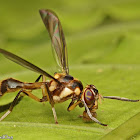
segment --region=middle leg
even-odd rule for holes
[[[48,100],[51,105],[52,110],[54,118],[56,124],[58,124],[56,112],[54,107],[54,103],[52,95],[49,90],[48,85],[47,83],[44,83],[44,84],[42,87],[43,96],[44,94],[46,96]]]

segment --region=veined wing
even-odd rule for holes
[[[40,74],[44,75],[50,78],[55,80],[56,82],[61,83],[59,81],[49,74],[43,70],[31,63],[16,55],[3,49],[0,49],[0,53],[4,55],[4,56],[12,61],[13,61],[18,64],[26,68],[36,72]]]
[[[69,73],[68,62],[68,58],[66,44],[64,35],[61,24],[57,16],[53,11],[49,10],[41,10],[39,11],[43,21],[48,31],[51,38],[52,44],[52,46],[54,50],[57,62],[58,62],[58,64],[61,68],[63,73],[67,74]]]

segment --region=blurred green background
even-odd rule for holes
[[[41,9],[51,9],[56,12],[61,22],[67,43],[68,51],[70,74],[79,79],[83,82],[84,86],[87,84],[95,84],[101,94],[105,95],[120,96],[135,99],[139,99],[140,97],[139,89],[140,69],[140,0],[119,0],[115,1],[111,0],[72,0],[68,1],[64,0],[39,0],[41,1],[33,0],[11,0],[0,0],[0,47],[10,51],[26,59],[49,72],[52,76],[58,69],[53,58],[50,39],[41,19],[38,10]],[[82,114],[84,109],[77,108],[71,112],[67,112],[67,107],[70,101],[56,105],[56,109],[59,125],[54,125],[53,115],[49,103],[42,104],[38,103],[27,97],[24,97],[20,103],[16,105],[12,113],[4,120],[0,124],[0,136],[5,134],[12,136],[16,139],[64,139],[68,138],[73,139],[101,139],[99,138],[108,139],[112,138],[121,139],[140,139],[140,121],[136,118],[140,117],[140,103],[132,103],[109,100],[104,100],[102,104],[99,105],[98,114],[98,118],[101,122],[109,124],[106,128],[94,123],[85,123],[78,115]],[[11,77],[21,80],[21,81],[32,82],[37,78],[38,74],[30,71],[6,59],[0,54],[0,80]],[[7,94],[2,98],[0,100],[0,117],[7,111],[2,109],[15,98],[16,93]],[[41,91],[35,91],[34,94],[41,97]],[[127,126],[127,128],[125,124],[131,124]],[[124,132],[123,134],[119,132]]]

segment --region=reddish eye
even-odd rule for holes
[[[93,90],[87,89],[86,89],[84,93],[84,97],[86,104],[91,105],[89,104],[93,104],[94,100],[95,102],[94,93],[91,91]]]

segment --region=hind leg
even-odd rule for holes
[[[1,121],[9,115],[12,111],[15,105],[18,100],[18,96],[19,97],[21,92],[25,93],[25,94],[36,101],[41,102],[42,102],[42,99],[40,99],[28,91],[24,90],[20,90],[16,96],[11,104],[9,110],[0,118],[0,122]]]
[[[11,104],[9,109],[0,119],[1,122],[5,117],[9,115],[13,109],[13,108],[17,101],[19,96],[22,91],[19,91],[18,93]]]
[[[0,122],[1,121],[9,115],[12,111],[14,107],[18,100],[18,98],[22,92],[26,94],[26,95],[39,102],[42,102],[42,99],[39,99],[39,98],[35,96],[31,93],[25,90],[23,90],[21,89],[16,96],[11,104],[9,110],[0,118]],[[41,74],[36,80],[35,82],[38,82],[42,76]],[[0,95],[2,96],[1,93]]]

